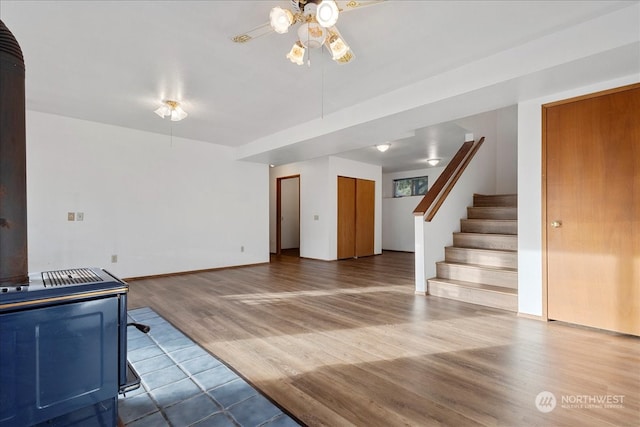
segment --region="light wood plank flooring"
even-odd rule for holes
[[[149,306],[228,364],[293,415],[310,426],[430,426],[640,426],[640,339],[552,322],[548,323],[519,317],[515,314],[435,297],[415,295],[413,284],[413,254],[387,252],[379,256],[335,262],[314,261],[287,256],[273,257],[270,264],[130,282],[129,308]],[[536,409],[536,396],[543,391],[553,392],[558,406],[547,414]],[[601,403],[607,398],[610,408]]]

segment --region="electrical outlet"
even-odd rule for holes
[[[77,212],[76,215],[76,221],[83,221],[84,217],[84,213],[82,212]]]
[[[240,252],[244,252],[244,246],[241,246],[240,248]]]
[[[73,212],[68,212],[68,215],[67,220],[70,221],[75,221],[75,213]]]
[[[319,215],[314,215],[314,220],[317,221],[319,220]]]
[[[117,263],[118,261],[118,257],[115,253],[114,255],[111,255],[111,263]]]

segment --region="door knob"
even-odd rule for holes
[[[560,220],[553,220],[550,225],[554,228],[558,228],[562,227],[562,221]]]

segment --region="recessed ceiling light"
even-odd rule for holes
[[[383,152],[387,151],[390,147],[390,144],[378,144],[380,145],[376,145],[376,148],[379,150],[377,151]]]
[[[434,158],[432,159],[428,159],[427,162],[430,166],[435,166],[439,164],[441,159]]]

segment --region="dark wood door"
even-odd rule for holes
[[[546,231],[547,311],[548,318],[636,335],[640,334],[640,84],[624,90],[610,91],[570,101],[548,105],[544,108],[546,167]]]
[[[356,195],[356,179],[338,176],[338,188],[337,195],[338,199],[337,208],[337,255],[338,259],[351,258],[355,256],[356,239],[355,235],[356,229],[355,225],[356,221],[356,207],[355,203]]]

